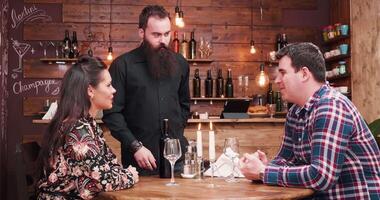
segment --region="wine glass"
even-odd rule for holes
[[[244,91],[243,80],[243,76],[241,75],[239,76],[238,77],[238,84],[239,92],[240,92],[242,97],[244,97]]]
[[[175,182],[174,175],[174,165],[176,161],[182,156],[180,143],[178,139],[167,139],[165,142],[164,148],[164,152],[163,153],[165,158],[170,162],[171,166],[171,179],[170,183],[165,184],[168,186],[175,186],[179,185]]]
[[[273,118],[276,112],[276,104],[267,104],[268,112],[268,113],[270,116],[270,118]]]
[[[238,179],[235,179],[234,173],[235,171],[235,159],[238,157],[239,153],[239,143],[237,138],[236,137],[232,137],[230,138],[226,138],[224,143],[224,147],[223,151],[226,156],[231,159],[232,165],[232,169],[231,174],[227,177],[226,181],[229,182],[238,182]]]

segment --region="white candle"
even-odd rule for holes
[[[197,149],[197,155],[198,157],[202,157],[203,153],[202,148],[202,136],[201,127],[201,123],[199,123],[197,133],[196,131],[197,137],[197,141],[196,139],[197,145],[196,143]]]
[[[212,122],[210,122],[209,140],[209,160],[211,161],[215,161],[216,156],[215,155],[215,132],[213,131]]]

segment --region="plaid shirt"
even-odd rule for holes
[[[284,186],[310,188],[316,191],[314,199],[374,199],[380,199],[380,152],[375,140],[357,109],[346,97],[327,85],[323,85],[307,102],[303,107],[295,105],[290,109],[285,126],[285,133],[281,148],[277,156],[266,166],[263,183]]]

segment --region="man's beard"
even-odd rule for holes
[[[142,46],[144,50],[145,56],[147,60],[149,72],[154,79],[161,79],[173,77],[173,76],[177,70],[178,63],[174,52],[167,47],[164,43],[163,44],[162,42],[158,48],[154,48],[149,42],[144,39]]]

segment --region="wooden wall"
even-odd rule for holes
[[[318,10],[318,0],[271,0],[263,1],[263,19],[260,15],[260,0],[227,1],[223,0],[195,0],[195,1],[182,1],[186,27],[177,31],[189,33],[195,28],[195,37],[198,42],[201,36],[212,42],[213,50],[211,57],[215,62],[208,64],[200,64],[191,68],[191,80],[195,68],[199,68],[202,80],[206,77],[206,71],[211,68],[215,79],[217,68],[222,68],[226,79],[227,68],[232,68],[235,88],[235,96],[241,95],[237,90],[237,75],[248,75],[250,80],[249,95],[264,94],[267,90],[258,87],[254,82],[255,77],[259,71],[259,65],[263,62],[268,60],[268,53],[274,49],[277,33],[287,33],[289,42],[304,41],[319,42],[320,35],[319,28],[312,25],[295,25],[289,26],[282,24],[286,17],[283,13],[288,13],[294,10],[312,12]],[[93,0],[91,4],[91,28],[97,37],[92,44],[95,56],[106,58],[109,27],[109,19],[110,13],[112,18],[112,28],[111,33],[114,52],[117,56],[138,46],[140,40],[137,33],[138,16],[144,6],[153,3],[162,4],[169,12],[174,13],[175,0],[163,0],[153,1],[149,0],[139,1],[132,1],[112,0],[112,15],[110,11],[110,0]],[[64,30],[76,31],[82,48],[82,52],[86,53],[89,42],[87,37],[89,28],[89,6],[88,1],[64,0],[24,0],[25,3],[32,3],[37,6],[47,4],[59,5],[62,16],[48,23],[34,22],[25,23],[23,29],[23,39],[28,42],[51,41],[63,40]],[[40,62],[37,58],[24,59],[24,78],[61,78],[68,66],[48,65]],[[251,31],[251,23],[250,18],[251,6],[253,6],[253,36],[258,52],[253,55],[249,53],[249,46]],[[207,102],[193,107],[193,111],[204,111],[202,107],[207,106]],[[54,49],[50,48],[49,56],[54,55]],[[265,68],[270,75],[274,68]],[[31,110],[27,108],[23,110]]]
[[[359,1],[351,0],[351,6],[352,12],[351,16],[352,22],[352,57],[353,71],[352,75],[353,81],[353,93],[354,91],[353,101],[365,118],[368,123],[380,118],[380,107],[378,106],[380,101],[380,70],[379,66],[380,60],[380,37],[379,33],[380,27],[380,5],[378,0],[365,0]]]

